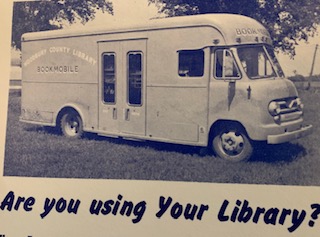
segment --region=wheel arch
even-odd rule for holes
[[[74,104],[70,103],[72,104],[66,104],[59,109],[56,116],[55,117],[55,125],[58,126],[61,119],[64,114],[69,111],[73,111],[77,113],[80,117],[83,123],[84,128],[85,127],[86,121],[86,116],[84,112],[82,111],[85,111],[82,105]]]
[[[208,146],[209,146],[212,141],[214,134],[219,131],[219,129],[225,125],[232,125],[240,127],[246,134],[249,138],[249,135],[244,125],[240,122],[236,120],[216,120],[211,126],[209,131]]]

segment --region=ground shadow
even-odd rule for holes
[[[306,155],[306,150],[302,145],[294,143],[286,143],[274,145],[269,145],[263,142],[262,142],[255,144],[255,150],[250,162],[264,162],[268,163],[285,162],[292,162],[302,156]]]
[[[85,139],[89,139],[101,141],[106,141],[111,142],[115,144],[122,144],[137,147],[148,147],[158,151],[171,152],[177,152],[183,154],[195,155],[204,156],[202,155],[201,154],[201,148],[196,146],[192,146],[186,145],[176,144],[161,142],[153,141],[135,140],[119,138],[113,138],[101,136],[97,135],[98,134],[86,133],[84,137]]]
[[[285,162],[291,162],[297,159],[302,156],[306,155],[306,150],[303,146],[299,144],[287,143],[275,145],[269,145],[264,142],[254,142],[255,149],[253,155],[249,161],[250,162],[264,162],[268,163]],[[195,146],[183,145],[152,141],[147,141],[143,142],[139,141],[134,141],[116,138],[111,138],[95,135],[97,134],[87,134],[86,139],[103,140],[119,144],[124,144],[132,146],[143,147],[149,147],[155,150],[169,152],[176,152],[184,154],[194,155],[198,155],[200,158],[206,156],[214,156],[214,153],[209,150],[211,149]]]
[[[131,139],[115,138],[102,136],[94,133],[84,133],[82,139],[92,140],[99,141],[104,141],[109,142],[115,144],[127,145],[137,147],[149,147],[155,150],[169,152],[176,152],[184,154],[197,155],[202,156],[207,155],[206,151],[202,151],[201,147],[185,145],[178,144],[174,144],[162,142],[138,140]],[[41,126],[29,125],[23,129],[29,132],[45,133],[58,136],[63,136],[57,128],[53,127],[45,127]]]
[[[116,144],[127,145],[137,147],[148,147],[158,151],[167,152],[175,152],[195,156],[199,156],[199,158],[207,156],[215,156],[209,149],[195,146],[176,144],[162,142],[150,141],[141,141],[129,140],[121,138],[114,138],[102,136],[92,133],[84,133],[83,139],[102,141],[110,142]],[[304,147],[299,144],[287,143],[275,145],[269,145],[264,142],[254,142],[255,149],[253,155],[248,162],[263,162],[268,163],[287,162],[291,162],[297,159],[302,156],[306,155],[306,151]],[[43,132],[48,133],[54,135],[61,135],[58,130],[52,127],[28,126],[25,130],[32,132]]]

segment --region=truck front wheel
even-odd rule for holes
[[[212,146],[213,150],[217,156],[223,159],[234,162],[244,161],[248,160],[251,156],[253,152],[253,148],[252,143],[245,130],[241,126],[235,125],[229,125],[223,124],[226,126],[220,126],[218,130],[214,132],[212,140]]]
[[[69,138],[79,138],[82,136],[83,132],[83,125],[82,120],[78,113],[74,111],[67,111],[61,118],[61,130],[64,136],[65,136]]]

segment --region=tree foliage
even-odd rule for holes
[[[12,46],[21,49],[21,37],[22,33],[49,30],[58,29],[63,27],[63,24],[71,24],[77,21],[79,21],[84,24],[95,17],[95,13],[98,11],[106,12],[112,14],[113,10],[112,3],[104,0],[52,0],[48,1],[37,1],[15,2],[13,8],[13,18],[12,41]]]
[[[149,0],[149,2],[157,5],[160,12],[164,13],[169,16],[187,15],[209,13],[229,13],[246,15],[260,21],[269,31],[274,42],[275,48],[293,56],[295,55],[295,46],[301,41],[308,41],[309,37],[317,33],[317,28],[320,22],[320,0]]]

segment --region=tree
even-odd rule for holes
[[[113,14],[113,10],[112,3],[105,0],[53,0],[49,1],[37,1],[15,2],[13,8],[13,18],[12,41],[12,46],[21,49],[21,37],[22,33],[48,30],[59,29],[63,27],[63,24],[71,24],[77,21],[80,21],[84,24],[95,17],[95,13],[100,10],[101,11]]]
[[[269,31],[274,42],[275,48],[284,52],[293,57],[295,54],[295,46],[299,44],[299,41],[308,41],[309,36],[314,36],[317,32],[317,27],[320,22],[320,0],[149,0],[149,2],[157,5],[160,12],[164,13],[169,16],[187,15],[207,13],[230,13],[246,15],[260,21]]]

